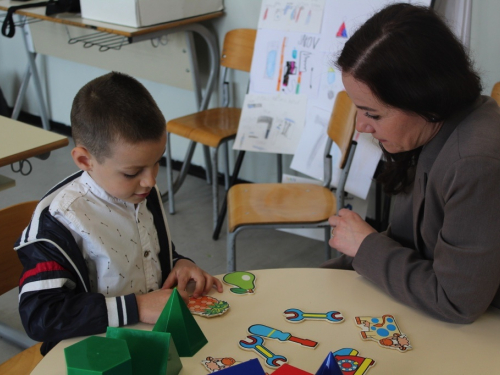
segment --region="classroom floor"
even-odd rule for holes
[[[224,274],[226,269],[226,225],[223,226],[219,240],[212,240],[212,202],[211,189],[203,179],[187,175],[186,180],[175,196],[176,214],[167,216],[174,243],[178,252],[195,260],[197,264],[211,274]],[[324,261],[324,246],[322,242],[274,230],[247,230],[238,235],[237,244],[237,267],[241,270],[294,267],[316,267]],[[30,159],[34,169],[30,175],[24,176],[12,172],[10,166],[0,168],[0,174],[16,179],[16,186],[0,192],[0,209],[20,202],[39,199],[55,184],[77,170],[70,156],[72,140],[70,146],[52,152],[51,156],[45,161],[34,158]],[[17,288],[0,297],[0,321],[18,329],[22,329],[17,310]],[[22,350],[8,343],[0,338],[0,364]],[[157,182],[163,192],[166,188],[166,178],[165,167],[161,167]],[[165,206],[168,213],[167,202]]]

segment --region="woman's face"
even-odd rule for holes
[[[437,133],[443,123],[431,123],[415,113],[409,113],[389,106],[378,100],[368,87],[363,83],[356,80],[349,74],[343,72],[342,77],[344,86],[351,99],[357,108],[356,130],[363,133],[370,133],[375,139],[381,143],[386,151],[390,153],[397,153],[412,150],[424,145],[430,141]]]

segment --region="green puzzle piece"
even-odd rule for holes
[[[176,347],[180,357],[191,357],[201,349],[208,341],[201,330],[199,326],[181,297],[176,287],[170,297],[152,331],[161,332],[167,332],[171,333]]]
[[[131,356],[125,340],[95,336],[91,336],[83,340],[64,349],[68,375],[133,375]]]
[[[182,367],[180,359],[170,333],[139,330],[113,327],[108,327],[106,337],[117,338],[125,340],[129,348],[133,372],[134,375],[148,374],[157,375],[178,375]]]

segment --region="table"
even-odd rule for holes
[[[53,150],[66,146],[69,142],[67,137],[14,120],[1,116],[0,117],[0,167],[8,165],[21,160],[40,155],[45,154]],[[0,189],[10,187],[15,185],[14,180],[0,175]]]
[[[500,310],[491,308],[472,325],[458,325],[439,321],[394,300],[364,278],[351,271],[324,269],[275,269],[251,271],[256,277],[256,291],[254,295],[235,295],[229,292],[229,287],[225,286],[224,293],[210,292],[214,297],[228,302],[231,308],[225,315],[209,319],[197,316],[194,317],[210,342],[191,358],[181,358],[183,365],[181,375],[207,374],[200,361],[208,357],[232,357],[242,362],[257,357],[253,352],[239,349],[236,344],[247,336],[247,328],[254,324],[264,324],[302,338],[318,341],[320,345],[314,350],[302,347],[294,343],[266,340],[265,346],[276,354],[281,354],[288,358],[289,364],[314,374],[329,352],[348,347],[358,350],[361,356],[374,359],[376,363],[368,374],[488,374],[496,372],[500,332]],[[360,330],[354,323],[354,316],[381,316],[385,314],[393,314],[402,330],[410,339],[413,349],[404,353],[380,347],[376,342],[360,340]],[[39,364],[31,375],[53,375],[66,374],[64,348],[83,338],[61,341]],[[292,324],[286,321],[282,313],[288,308],[298,308],[306,312],[325,312],[335,310],[340,311],[345,318],[344,322],[336,324],[320,321],[308,321]],[[153,326],[138,324],[130,328],[149,329]],[[273,371],[263,366],[268,373]]]
[[[28,56],[28,66],[22,82],[19,94],[14,106],[13,119],[18,116],[31,74],[33,76],[41,114],[42,122],[45,129],[49,129],[48,117],[42,93],[41,85],[35,63],[36,53],[33,48],[28,27],[29,20],[40,20],[59,23],[71,26],[91,29],[101,33],[94,39],[87,39],[83,36],[81,40],[75,38],[69,42],[74,43],[80,41],[86,44],[91,43],[106,48],[116,48],[116,39],[104,39],[108,42],[102,42],[102,33],[122,37],[124,41],[118,42],[119,46],[151,39],[172,33],[183,32],[188,33],[188,47],[190,55],[196,102],[200,112],[208,107],[209,100],[215,86],[219,63],[219,56],[216,36],[200,22],[222,16],[225,12],[221,11],[147,27],[135,28],[106,23],[82,18],[78,15],[65,13],[60,15],[50,16],[45,16],[45,6],[17,10],[15,14],[19,16],[18,26],[22,28],[23,39]],[[197,33],[207,43],[209,55],[210,73],[205,89],[205,93],[203,96],[194,46],[193,33]],[[6,11],[10,6],[23,5],[30,2],[23,2],[6,0],[0,0],[0,10]],[[32,0],[35,4],[38,0]]]

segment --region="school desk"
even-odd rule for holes
[[[66,146],[69,142],[67,137],[8,118],[0,116],[0,167],[1,167],[35,156],[45,154],[53,150]],[[0,175],[0,190],[10,187],[15,186],[15,181],[7,177]]]
[[[237,295],[230,292],[230,286],[224,285],[224,293],[211,292],[212,297],[229,302],[230,308],[226,314],[215,318],[194,317],[208,340],[207,344],[191,358],[183,357],[181,375],[208,374],[200,362],[207,357],[232,357],[237,360],[244,361],[259,357],[253,352],[240,349],[237,343],[250,334],[246,330],[253,324],[263,324],[294,336],[319,342],[317,349],[310,349],[289,341],[284,342],[266,339],[264,344],[270,351],[288,358],[289,364],[314,374],[330,351],[346,348],[356,349],[361,356],[373,359],[377,363],[366,373],[371,374],[490,374],[499,372],[498,353],[500,334],[500,310],[491,308],[473,324],[461,325],[442,322],[394,300],[364,278],[350,270],[302,269],[275,269],[251,271],[256,277],[256,289],[254,295]],[[360,334],[361,330],[355,323],[355,316],[380,316],[391,313],[395,318],[402,332],[408,336],[413,349],[406,352],[381,347],[375,341],[362,341]],[[77,338],[63,341],[47,354],[31,374],[35,375],[66,375],[64,348],[82,339]],[[343,323],[331,323],[321,320],[316,321],[308,320],[293,324],[285,320],[283,312],[294,307],[308,313],[341,312],[345,319]],[[130,328],[151,330],[152,325],[138,324]],[[263,365],[265,371],[270,373],[274,370]]]
[[[17,10],[15,13],[16,33],[22,33],[23,41],[28,57],[28,65],[14,108],[14,114],[13,118],[17,118],[31,74],[33,76],[42,122],[45,129],[49,130],[49,122],[45,104],[42,93],[42,87],[35,62],[36,52],[33,44],[29,27],[29,23],[40,21],[46,21],[65,25],[94,30],[93,34],[68,39],[68,43],[73,44],[80,42],[86,48],[94,45],[101,51],[112,49],[117,50],[130,44],[161,37],[172,33],[183,32],[187,34],[187,48],[190,58],[191,71],[197,106],[200,111],[205,110],[208,106],[209,100],[216,83],[216,78],[219,67],[219,55],[216,35],[200,22],[222,16],[225,12],[221,11],[146,27],[136,28],[96,21],[82,18],[77,14],[66,13],[52,16],[45,16],[45,6]],[[202,38],[208,47],[209,73],[208,81],[203,89],[199,74],[194,43],[193,34],[196,34]],[[5,0],[0,0],[0,11],[7,11],[10,6],[21,5],[38,2],[38,0],[24,2]],[[4,20],[0,13],[0,22]]]

